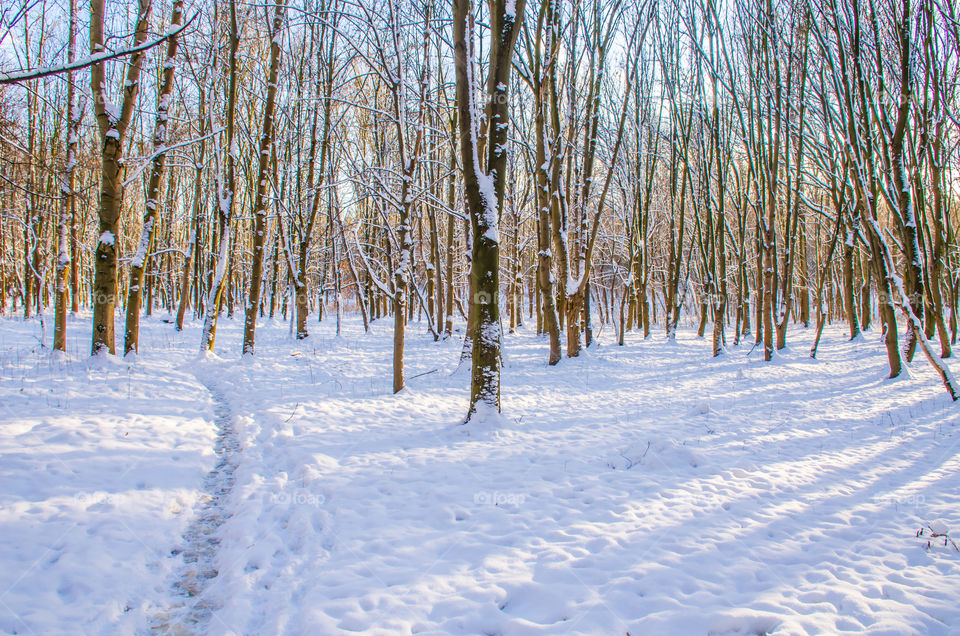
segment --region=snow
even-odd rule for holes
[[[0,318],[0,568],[6,574],[0,607],[0,633],[140,633],[168,625],[203,634],[690,634],[814,634],[848,632],[953,636],[960,627],[960,554],[917,538],[921,527],[956,528],[960,519],[960,414],[924,360],[896,381],[885,380],[885,353],[875,331],[850,344],[841,325],[826,328],[817,361],[806,357],[815,330],[791,329],[791,347],[767,364],[747,344],[713,360],[709,343],[682,324],[675,343],[630,333],[618,348],[614,331],[595,322],[597,345],[555,367],[546,366],[547,342],[523,328],[504,337],[503,412],[464,425],[470,367],[458,367],[459,339],[434,343],[422,323],[409,323],[406,347],[408,388],[391,394],[392,319],[377,321],[365,336],[357,316],[348,317],[338,338],[333,320],[313,324],[309,340],[291,340],[285,322],[260,321],[256,356],[239,357],[243,318],[219,320],[216,355],[196,359],[201,322],[189,322],[180,334],[157,317],[143,317],[139,357],[88,359],[89,314],[68,323],[68,356],[58,359],[37,348],[38,322]],[[182,553],[199,540],[209,551],[190,570]],[[196,598],[182,597],[185,580],[195,582]],[[217,460],[224,429],[233,441]],[[222,494],[205,507],[211,483]]]
[[[944,535],[949,534],[949,528],[945,522],[939,519],[930,523],[928,527],[933,532],[937,534],[942,534]]]
[[[106,357],[89,358],[89,316],[68,321],[68,356],[55,358],[36,348],[37,323],[5,319],[0,324],[0,416],[0,568],[5,574],[0,592],[0,634],[131,633],[143,620],[146,603],[167,593],[166,579],[176,566],[169,551],[190,521],[199,496],[197,485],[213,464],[210,397],[190,371],[173,364],[170,338],[148,318],[141,332],[142,353],[134,364]],[[123,322],[119,319],[117,333],[122,333]]]
[[[111,125],[120,120],[120,109],[108,98],[104,97],[103,108],[109,119]],[[115,129],[111,129],[108,133],[109,137],[111,132],[115,132]],[[102,84],[101,88],[105,94]]]
[[[106,245],[113,245],[115,242],[115,236],[112,232],[108,231],[104,231],[99,238],[98,243]]]
[[[474,81],[475,62],[470,56],[472,52],[467,55],[467,85],[471,88],[468,92],[469,98],[469,109],[471,118],[470,137],[471,157],[473,168],[473,172],[476,176],[483,204],[482,216],[485,229],[483,236],[492,243],[499,243],[498,221],[498,204],[495,189],[493,176],[485,172],[482,168],[478,152],[477,127],[481,117],[474,92],[475,80]],[[467,34],[473,31],[468,23]]]
[[[140,239],[137,249],[131,261],[131,267],[143,268],[148,254],[155,218],[152,216],[146,220],[143,226]],[[148,199],[146,207],[152,211],[156,206],[156,200],[152,199]]]

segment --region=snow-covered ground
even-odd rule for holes
[[[354,316],[335,337],[332,321],[311,325],[311,339],[291,341],[286,323],[265,322],[258,330],[256,359],[239,360],[242,321],[221,320],[215,357],[198,361],[199,324],[179,334],[158,318],[145,319],[138,359],[88,360],[89,321],[83,316],[70,322],[66,358],[40,350],[37,321],[0,320],[0,633],[418,634],[665,634],[960,634],[960,552],[915,536],[928,523],[960,531],[960,413],[919,355],[906,378],[886,381],[884,353],[875,333],[858,343],[846,343],[842,327],[828,328],[816,362],[806,356],[813,330],[790,329],[791,349],[767,365],[747,345],[711,360],[709,342],[684,329],[676,343],[630,334],[620,348],[608,326],[585,356],[547,367],[545,342],[526,331],[506,336],[502,418],[463,426],[470,377],[457,367],[460,341],[436,343],[411,324],[407,348],[407,390],[391,395],[391,321],[382,321],[366,336]]]

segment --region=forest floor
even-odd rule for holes
[[[41,349],[39,321],[0,320],[0,633],[417,634],[595,634],[599,635],[814,634],[842,633],[960,635],[960,551],[916,536],[927,523],[960,536],[960,407],[953,404],[920,355],[902,379],[885,380],[885,357],[876,331],[851,344],[840,327],[828,327],[817,361],[807,357],[814,330],[791,327],[788,348],[769,364],[746,344],[712,360],[709,344],[687,327],[669,344],[659,330],[647,341],[632,333],[619,348],[609,326],[585,355],[548,368],[546,342],[525,329],[505,337],[502,417],[463,426],[470,373],[457,367],[461,340],[435,343],[417,323],[408,327],[406,390],[391,394],[392,321],[381,321],[365,336],[356,316],[348,316],[338,338],[332,319],[310,324],[310,339],[291,341],[286,323],[265,321],[258,330],[256,358],[239,359],[242,319],[220,321],[216,355],[198,360],[199,323],[178,333],[158,316],[144,320],[138,358],[88,359],[89,316],[70,319],[66,357]]]

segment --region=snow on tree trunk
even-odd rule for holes
[[[479,141],[480,114],[476,98],[476,71],[474,48],[473,0],[455,0],[453,8],[453,36],[455,54],[456,90],[460,132],[461,163],[464,177],[464,189],[473,237],[471,281],[473,292],[470,302],[476,314],[473,329],[471,395],[467,420],[480,411],[500,412],[500,366],[501,330],[499,319],[499,215],[505,192],[509,119],[509,85],[515,45],[524,13],[525,0],[493,0],[489,3],[491,32],[490,59],[486,90],[487,154],[486,167],[481,164]]]

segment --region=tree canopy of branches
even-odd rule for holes
[[[751,343],[770,361],[798,329],[814,328],[813,357],[827,322],[846,322],[851,338],[880,337],[894,378],[920,353],[955,399],[959,388],[947,365],[957,341],[960,264],[956,227],[960,213],[960,16],[950,0],[672,0],[661,2],[522,0],[282,0],[259,4],[141,0],[129,6],[104,0],[24,0],[0,16],[0,311],[41,317],[54,306],[54,348],[63,351],[67,314],[90,310],[92,354],[114,354],[117,307],[125,316],[123,354],[137,354],[139,315],[165,310],[178,330],[192,317],[203,322],[201,351],[214,350],[217,319],[242,307],[245,327],[242,353],[254,356],[257,320],[282,315],[297,339],[309,338],[308,316],[342,321],[347,310],[365,325],[390,318],[394,335],[393,390],[404,390],[404,344],[412,324],[439,341],[463,335],[462,359],[472,367],[469,415],[499,409],[503,329],[531,328],[544,336],[544,362],[554,366],[594,345],[596,324],[613,329],[621,345],[627,332],[673,339],[682,320],[690,321],[718,357],[732,344]]]

